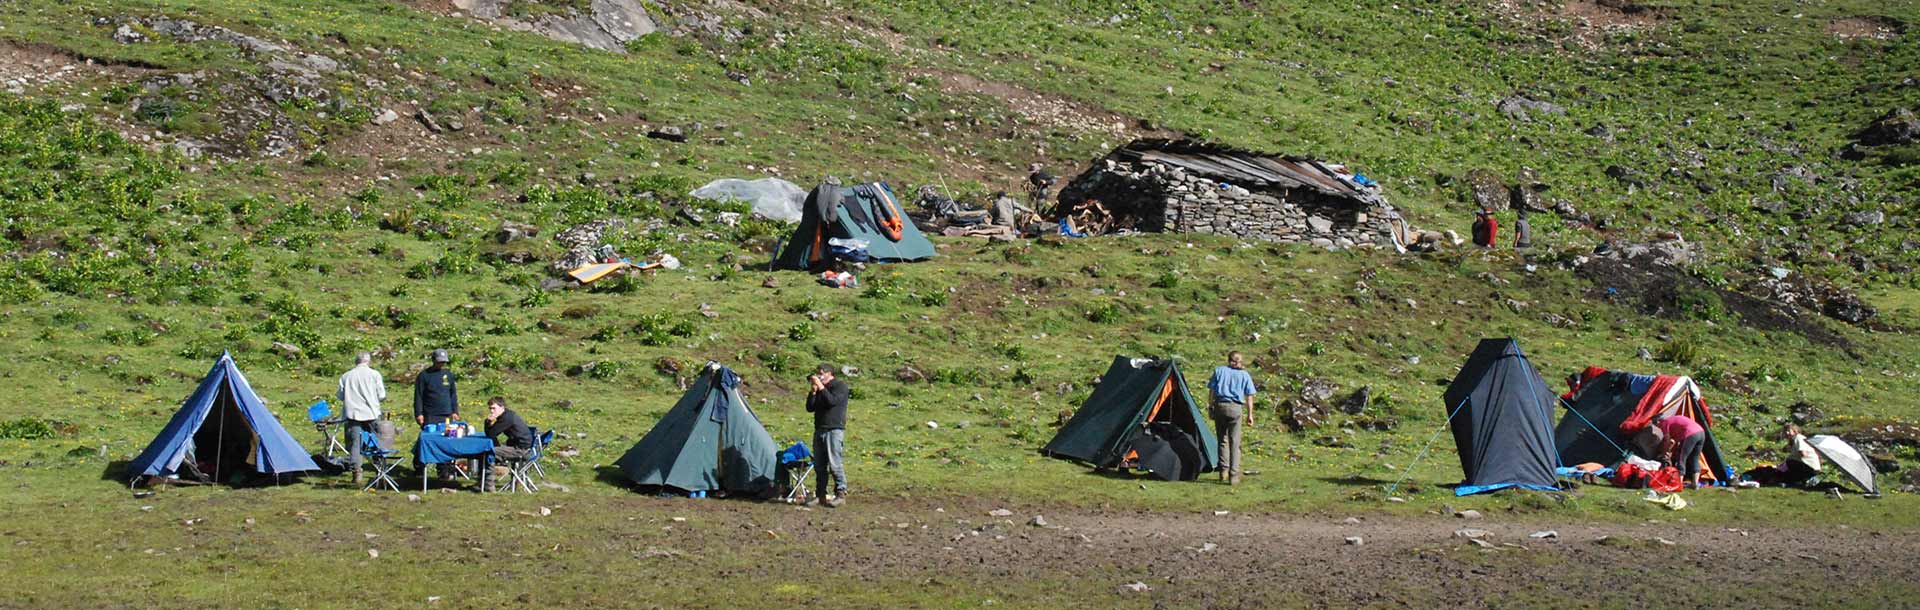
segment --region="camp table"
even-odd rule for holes
[[[479,474],[479,481],[482,490],[486,489],[487,477],[493,452],[494,444],[491,439],[481,436],[470,436],[457,438],[447,437],[438,431],[429,433],[424,430],[414,448],[414,453],[417,462],[423,465],[428,464],[450,463],[462,459],[477,459],[483,461]],[[423,467],[421,474],[423,492],[427,490],[431,477],[426,474]]]

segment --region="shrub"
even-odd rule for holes
[[[1119,321],[1123,313],[1122,309],[1117,302],[1108,300],[1090,307],[1085,316],[1088,321],[1098,324],[1107,324]]]
[[[1692,365],[1698,358],[1698,346],[1693,340],[1682,338],[1677,338],[1662,345],[1656,352],[1655,356],[1657,360],[1683,365]]]
[[[816,338],[818,334],[817,328],[810,322],[803,321],[792,326],[786,331],[786,336],[790,339],[797,342],[803,342],[810,341]]]
[[[31,440],[55,437],[59,433],[61,428],[71,428],[71,426],[60,422],[38,418],[27,417],[8,420],[0,423],[0,439],[21,440]]]

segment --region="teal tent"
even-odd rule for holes
[[[643,487],[661,487],[687,491],[726,491],[738,493],[759,493],[775,485],[779,450],[759,420],[736,391],[740,379],[731,369],[710,362],[706,370],[664,417],[615,464],[636,484]]]
[[[223,353],[162,431],[128,467],[133,478],[199,475],[214,481],[231,481],[238,474],[283,475],[320,469],[305,449],[289,434],[253,390],[229,354]]]
[[[778,268],[794,270],[810,270],[822,268],[834,260],[849,255],[844,252],[837,253],[830,242],[835,239],[865,241],[868,260],[880,262],[916,261],[934,257],[934,246],[907,216],[888,185],[880,181],[848,187],[823,182],[810,193],[803,207],[801,220],[785,247],[774,261]]]
[[[1200,407],[1187,390],[1187,383],[1176,364],[1168,360],[1133,359],[1117,356],[1091,395],[1042,451],[1046,455],[1085,462],[1098,468],[1145,469],[1164,479],[1192,480],[1200,473],[1217,470],[1218,443]]]

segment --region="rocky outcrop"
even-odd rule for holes
[[[514,0],[452,0],[454,7],[480,19],[490,21],[511,29],[533,32],[561,41],[617,53],[625,53],[628,43],[661,29],[639,0],[593,0],[586,12],[576,11],[528,17],[516,17],[507,11]]]

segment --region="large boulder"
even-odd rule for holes
[[[1894,108],[1854,135],[1857,143],[1863,146],[1878,146],[1910,144],[1920,140],[1920,117],[1910,110],[1903,108]]]
[[[770,177],[755,180],[731,179],[716,180],[692,191],[691,196],[702,199],[719,201],[730,200],[744,201],[751,204],[753,214],[760,217],[792,223],[800,221],[807,191],[793,183],[777,178]]]

